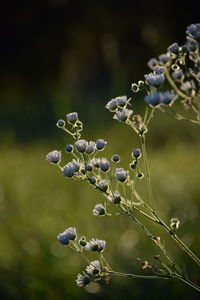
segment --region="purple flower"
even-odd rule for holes
[[[101,216],[105,215],[105,207],[101,204],[97,204],[93,210],[93,215],[97,216]]]
[[[99,150],[103,150],[105,146],[107,143],[107,142],[102,139],[98,139],[96,142],[96,149]]]
[[[88,144],[88,142],[87,141],[82,139],[83,140],[80,140],[76,141],[74,145],[77,151],[81,153],[85,152],[87,148]]]
[[[47,160],[53,164],[58,164],[60,162],[61,158],[61,151],[53,150],[55,151],[49,152],[46,156],[46,160]]]
[[[93,261],[92,261],[89,266],[86,267],[86,271],[88,274],[95,275],[99,274],[101,270],[101,265],[99,261],[97,260]]]
[[[77,112],[73,112],[66,115],[66,116],[68,123],[73,124],[77,122],[78,120],[78,116]]]
[[[75,240],[77,235],[76,230],[76,228],[74,227],[69,227],[69,228],[64,231],[64,232],[59,234],[57,237],[58,241],[62,244],[65,245],[69,245],[67,244],[71,241],[69,240]]]
[[[128,171],[124,170],[124,168],[116,168],[115,175],[118,181],[119,180],[121,182],[125,182],[127,180],[129,173]]]
[[[85,250],[90,251],[99,252],[103,252],[103,249],[104,251],[106,245],[106,241],[105,240],[93,239],[91,241],[87,242],[86,247],[85,245]]]
[[[186,34],[198,41],[200,40],[200,23],[195,23],[197,24],[192,24],[187,27]]]
[[[155,87],[159,87],[160,85],[164,83],[165,79],[164,75],[162,74],[155,74],[151,73],[149,74],[148,74],[144,76],[147,83],[150,85]]]

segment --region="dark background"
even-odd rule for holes
[[[198,22],[199,14],[199,8],[198,1],[133,1],[77,1],[63,0],[35,1],[8,1],[1,2],[0,9],[0,35],[1,39],[0,56],[0,97],[1,101],[0,120],[1,135],[8,132],[11,138],[25,141],[34,139],[52,134],[52,124],[58,117],[68,111],[79,109],[83,118],[97,125],[104,111],[103,107],[110,98],[120,94],[126,94],[131,95],[130,88],[131,83],[142,78],[144,73],[148,71],[146,63],[148,59],[165,51],[170,42],[178,41],[181,45],[185,40],[185,29],[188,24]],[[95,115],[95,109],[101,113]]]
[[[103,285],[98,293],[89,293],[77,287],[74,281],[83,264],[76,254],[72,254],[69,249],[63,249],[56,243],[56,235],[68,226],[77,226],[83,235],[108,239],[108,248],[114,251],[107,255],[118,270],[132,272],[138,263],[134,260],[137,255],[146,258],[148,249],[150,256],[155,254],[141,232],[125,221],[107,220],[103,223],[92,216],[88,216],[94,206],[95,193],[82,185],[77,189],[77,183],[67,183],[45,161],[46,152],[63,147],[63,137],[55,126],[56,121],[70,111],[78,111],[79,115],[92,139],[99,138],[112,138],[114,149],[108,150],[108,154],[120,150],[125,154],[126,150],[131,151],[130,132],[124,133],[124,127],[115,127],[111,116],[104,107],[108,100],[116,96],[125,94],[132,96],[130,88],[133,82],[142,79],[144,74],[149,72],[146,64],[149,59],[165,52],[168,46],[176,40],[181,46],[185,41],[185,30],[188,24],[200,22],[199,1],[96,1],[51,0],[47,1],[1,1],[0,8],[0,133],[1,138],[0,161],[0,291],[1,299],[103,299],[150,299],[156,297],[162,299],[198,299],[198,294],[180,282],[146,281],[123,279],[112,279],[110,286]],[[175,213],[180,217],[183,227],[180,231],[181,236],[198,253],[199,243],[199,178],[196,174],[200,173],[198,130],[191,126],[168,121],[161,116],[154,124],[155,133],[151,135],[151,155],[154,174],[153,181],[160,207],[169,217]],[[181,255],[175,246],[170,244],[175,254],[182,261],[187,264],[193,280],[197,282],[199,278],[199,272],[187,257]],[[133,235],[134,252],[129,253],[120,241],[126,240],[124,232]],[[139,111],[143,106],[143,99],[135,99],[135,103]],[[113,242],[114,247],[109,246]]]

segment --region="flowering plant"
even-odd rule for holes
[[[172,218],[169,225],[164,222],[157,211],[153,194],[146,150],[146,137],[148,133],[150,123],[156,111],[168,114],[178,120],[184,120],[200,126],[200,24],[193,24],[187,27],[185,45],[179,46],[176,42],[169,46],[166,53],[161,55],[157,58],[150,59],[148,63],[151,73],[145,75],[144,79],[132,84],[131,89],[134,94],[145,93],[144,99],[146,104],[144,115],[135,114],[131,105],[131,99],[126,96],[115,97],[106,104],[106,108],[113,114],[113,118],[130,126],[140,139],[141,148],[133,149],[129,166],[125,168],[120,166],[120,155],[116,154],[109,159],[100,155],[108,143],[102,139],[95,141],[87,141],[81,138],[83,124],[79,119],[77,112],[68,113],[65,120],[58,120],[57,126],[73,137],[76,143],[66,145],[65,152],[72,155],[72,160],[65,165],[61,165],[61,151],[55,150],[47,154],[46,159],[58,167],[65,177],[86,182],[104,196],[106,202],[96,204],[93,210],[95,216],[125,215],[139,226],[150,240],[159,248],[163,258],[158,255],[154,255],[154,263],[150,264],[147,260],[141,261],[142,269],[151,268],[152,275],[128,274],[114,271],[107,261],[103,254],[107,241],[95,238],[89,241],[84,237],[78,237],[76,228],[70,227],[58,235],[58,240],[61,244],[66,245],[82,255],[88,265],[84,271],[78,275],[76,282],[78,286],[85,287],[93,281],[104,280],[108,283],[113,275],[147,279],[178,279],[200,292],[200,287],[190,280],[185,272],[175,260],[159,236],[152,234],[151,223],[155,223],[168,233],[168,234],[196,264],[200,267],[200,260],[184,243],[176,234],[181,222],[176,218]],[[137,190],[135,180],[142,180],[147,187],[148,193],[148,199],[143,199]],[[87,255],[88,251],[96,252],[97,260],[90,261]],[[137,215],[145,217],[149,222],[149,226],[140,219]],[[114,207],[114,212],[109,212],[110,207]],[[143,159],[144,171],[140,166]]]

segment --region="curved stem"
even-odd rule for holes
[[[145,139],[145,135],[140,135],[142,149],[144,165],[145,169],[147,184],[149,196],[150,202],[152,206],[153,211],[154,211],[153,194],[151,182],[150,178],[150,174],[148,164],[146,149]]]

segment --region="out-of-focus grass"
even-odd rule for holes
[[[77,287],[74,281],[78,272],[85,268],[85,264],[79,256],[70,249],[59,244],[56,239],[57,234],[70,226],[76,226],[80,236],[85,235],[87,239],[94,238],[106,239],[107,243],[105,255],[117,271],[138,272],[143,273],[138,262],[137,257],[151,261],[152,256],[160,252],[137,226],[125,217],[94,217],[91,212],[95,204],[105,201],[103,196],[86,184],[64,178],[57,168],[45,161],[45,154],[54,148],[63,149],[65,140],[58,148],[58,142],[52,145],[42,144],[4,146],[0,152],[0,234],[1,238],[0,247],[0,284],[2,299],[69,299],[85,299],[107,297],[107,299],[117,299],[126,296],[134,296],[146,298],[156,293],[165,299],[171,295],[177,295],[176,300],[183,295],[191,295],[194,300],[197,294],[181,283],[161,282],[152,282],[123,279],[113,279],[109,286],[97,287],[98,293],[94,294],[88,293]],[[199,198],[200,192],[199,177],[200,169],[199,142],[192,137],[189,141],[186,137],[176,139],[168,134],[164,137],[160,127],[157,131],[158,137],[149,135],[148,144],[157,139],[157,147],[151,146],[148,151],[154,192],[156,204],[164,219],[169,223],[170,218],[176,216],[180,218],[181,224],[179,233],[185,242],[198,254],[200,241],[199,232]],[[125,168],[131,160],[130,154],[132,149],[139,146],[138,141],[134,135],[130,138],[131,132],[119,124],[99,136],[108,140],[107,150],[100,155],[108,157],[115,153],[119,153],[122,158],[122,164]],[[152,225],[152,231],[164,240],[166,246],[175,256],[182,265],[186,263],[188,267],[188,272],[195,281],[199,274],[196,267],[190,259],[182,254],[181,250],[172,242],[168,242],[166,234],[162,234],[158,227]],[[140,180],[137,184],[144,197],[147,195]],[[168,295],[162,295],[163,287],[170,287]],[[89,138],[94,139],[99,137],[95,135]],[[90,258],[96,258],[92,253]],[[144,292],[149,289],[148,295]]]

